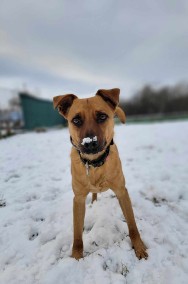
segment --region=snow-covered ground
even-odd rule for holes
[[[129,192],[131,197],[137,223],[143,239],[148,247],[149,260],[138,260],[132,250],[127,227],[116,198],[110,190],[100,195],[98,201],[91,205],[91,196],[88,196],[84,232],[84,246],[85,255],[84,259],[77,261],[70,257],[72,241],[72,200],[73,196],[71,188],[70,162],[69,155],[71,146],[69,140],[68,130],[60,130],[43,133],[34,133],[24,134],[0,141],[0,284],[28,284],[32,283],[51,284],[68,284],[73,283],[95,284],[124,283],[137,284],[141,283],[148,284],[188,284],[188,121],[184,122],[162,123],[139,125],[116,126],[115,141],[118,145]]]

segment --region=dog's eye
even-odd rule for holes
[[[105,120],[109,117],[104,113],[98,113],[97,116],[97,122],[99,123],[103,123],[101,122],[107,121]]]
[[[76,117],[72,119],[72,123],[77,126],[81,126],[82,124],[82,119],[80,117]]]
[[[105,120],[107,117],[107,115],[105,114],[101,114],[99,118],[102,120]]]

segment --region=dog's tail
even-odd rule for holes
[[[115,114],[116,116],[117,114],[117,116],[122,123],[124,124],[126,120],[126,116],[123,110],[118,106],[116,109]]]

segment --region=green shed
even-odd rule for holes
[[[24,127],[25,129],[30,130],[37,128],[44,127],[53,127],[59,125],[61,125],[66,126],[67,124],[65,119],[61,116],[59,114],[57,110],[54,110],[52,101],[35,97],[26,93],[19,93],[20,100],[23,113]]]

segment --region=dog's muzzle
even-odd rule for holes
[[[84,143],[84,145],[81,145],[81,152],[87,154],[95,154],[101,151],[101,148],[98,141],[94,141],[91,139],[92,141]]]
[[[84,139],[82,139],[82,141],[79,146],[76,146],[73,141],[72,137],[70,135],[70,140],[72,144],[80,153],[87,154],[96,154],[104,150],[106,146],[106,142],[101,143],[94,137],[88,137]],[[84,140],[84,144],[83,142]]]

